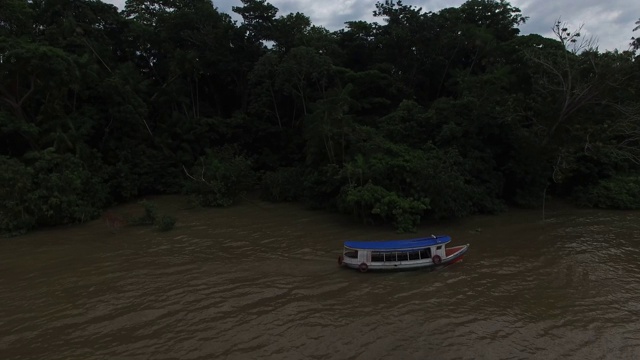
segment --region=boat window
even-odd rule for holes
[[[419,251],[411,251],[413,252],[409,252],[408,255],[409,260],[418,260],[420,259],[419,255]]]
[[[345,251],[344,255],[346,256],[344,257],[354,258],[358,259],[358,252],[355,250],[347,250],[349,251]]]
[[[404,261],[408,260],[408,254],[405,252],[398,252],[397,255],[397,261]]]
[[[420,259],[426,259],[431,258],[431,249],[429,248],[424,249],[420,250],[419,255],[420,255]]]
[[[441,250],[442,249],[442,245],[438,246],[437,246],[436,250]]]
[[[389,253],[384,253],[384,261],[397,261],[396,254],[397,253],[391,252],[387,252]]]
[[[374,262],[383,262],[384,260],[384,253],[380,252],[372,252],[371,255],[371,261]]]

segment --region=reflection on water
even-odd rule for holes
[[[100,222],[69,228],[49,230],[0,242],[0,353],[3,359],[372,359],[635,359],[640,358],[640,237],[637,213],[588,210],[559,210],[547,212],[548,221],[541,223],[537,211],[517,211],[493,217],[478,217],[454,224],[424,227],[418,235],[452,234],[455,244],[472,244],[464,262],[434,272],[364,273],[337,267],[336,259],[344,239],[398,238],[392,231],[353,224],[339,216],[302,210],[299,206],[253,203],[222,210],[180,210],[181,199],[159,198],[159,205],[172,208],[180,221],[172,232],[159,233],[147,228],[124,228],[114,235]]]

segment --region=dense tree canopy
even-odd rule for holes
[[[556,39],[520,34],[518,27],[528,19],[505,0],[469,0],[459,7],[433,12],[389,0],[377,3],[372,10],[380,22],[351,21],[334,33],[314,24],[303,14],[282,14],[265,0],[245,0],[232,10],[243,18],[238,23],[207,0],[127,0],[123,11],[97,0],[3,0],[0,17],[0,233],[16,234],[34,227],[86,221],[97,217],[106,206],[149,194],[189,193],[204,206],[229,206],[243,192],[257,189],[269,201],[302,201],[312,207],[342,211],[370,223],[391,223],[400,230],[411,230],[424,219],[442,219],[500,211],[509,206],[539,206],[548,194],[565,197],[584,205],[620,208],[640,208],[640,60],[637,39],[629,52],[602,52],[559,21],[555,26]]]

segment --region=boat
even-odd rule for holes
[[[446,246],[452,241],[451,237],[447,235],[433,235],[429,237],[399,240],[369,241],[345,241],[342,255],[338,257],[338,266],[343,266],[365,272],[372,270],[405,270],[436,267],[448,265],[461,261],[469,248],[469,244],[451,247]]]

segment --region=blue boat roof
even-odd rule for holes
[[[344,246],[352,249],[373,250],[401,250],[421,248],[447,243],[451,241],[451,237],[446,235],[438,235],[440,236],[420,238],[399,240],[375,241],[345,241]]]

